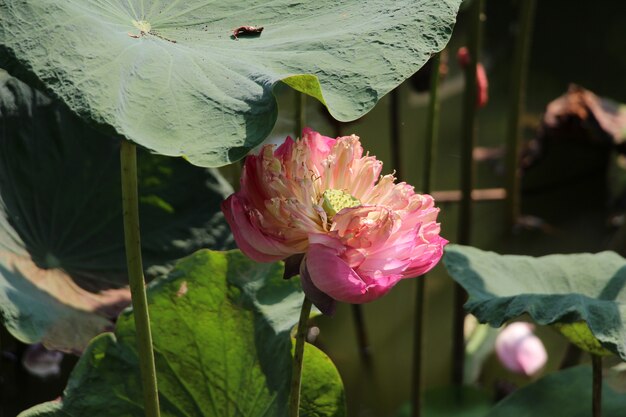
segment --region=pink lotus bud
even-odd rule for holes
[[[240,190],[231,196],[221,205],[239,248],[248,256],[260,262],[271,262],[299,254],[305,254],[300,266],[303,289],[309,298],[326,314],[333,311],[335,301],[362,303],[374,300],[389,291],[399,280],[423,274],[433,268],[441,258],[446,240],[439,236],[440,227],[436,220],[438,211],[431,196],[416,194],[411,186],[404,183],[396,184],[393,174],[380,177],[382,163],[372,156],[364,155],[358,136],[354,135],[332,139],[305,128],[302,139],[295,141],[289,138],[277,148],[271,145],[264,146],[259,155],[248,155],[243,170]]]
[[[545,364],[547,360],[547,353],[543,344],[539,338],[533,332],[534,325],[524,322],[514,322],[505,327],[496,338],[495,349],[498,357],[503,365],[508,369],[514,372],[530,376],[539,371]]]
[[[481,108],[487,105],[488,99],[488,78],[484,66],[480,63],[476,63],[476,74],[477,96],[477,107]],[[457,53],[457,61],[461,67],[465,68],[471,63],[471,57],[467,47],[461,47]]]

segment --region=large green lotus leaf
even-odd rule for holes
[[[507,321],[526,313],[539,324],[569,323],[586,322],[593,335],[606,348],[626,360],[626,266],[626,260],[614,252],[591,254],[552,255],[534,258],[529,256],[501,255],[466,246],[449,245],[444,256],[444,262],[449,273],[470,294],[465,308],[477,317],[479,321],[498,327]]]
[[[189,0],[13,0],[0,2],[0,65],[7,65],[18,75],[39,80],[79,114],[95,122],[112,127],[130,140],[164,155],[183,155],[196,165],[219,166],[241,158],[268,135],[276,120],[277,108],[272,89],[279,80],[322,101],[336,118],[343,121],[356,119],[371,109],[381,97],[419,69],[433,53],[443,49],[450,37],[461,0],[345,0],[272,0],[223,1]],[[256,36],[231,37],[233,29],[245,25],[264,26],[263,32]]]
[[[550,374],[533,383],[518,390],[500,402],[485,417],[552,417],[556,416],[579,417],[587,417],[592,415],[592,374],[591,367],[583,365]],[[626,408],[626,394],[617,393],[604,381],[602,396],[602,417],[624,417]]]
[[[258,417],[285,417],[291,374],[291,337],[289,327],[278,330],[270,316],[274,311],[290,311],[285,319],[294,326],[299,316],[296,306],[302,303],[303,294],[297,280],[283,281],[283,263],[267,264],[255,263],[236,250],[225,252],[203,250],[181,261],[167,277],[156,281],[149,287],[148,294],[162,416],[211,417],[233,416]],[[121,315],[114,335],[109,333],[100,336],[91,343],[72,374],[61,402],[41,405],[23,413],[23,417],[143,416],[133,316],[129,311]],[[302,416],[317,417],[340,417],[345,415],[342,383],[337,371],[331,361],[315,347],[307,345],[304,358]],[[271,298],[258,297],[265,289],[282,288]]]
[[[128,301],[121,205],[119,149],[119,139],[99,133],[70,112],[64,105],[54,101],[0,70],[0,319],[16,338],[28,343],[42,341],[51,348],[69,351],[83,349],[92,337],[111,325],[109,318],[115,317]],[[221,200],[232,191],[216,171],[197,168],[184,161],[140,152],[139,165],[143,251],[147,265],[156,273],[175,260],[204,247],[221,249],[232,245],[232,238],[219,208]]]

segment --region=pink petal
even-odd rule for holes
[[[259,155],[250,155],[246,157],[240,180],[240,192],[247,197],[246,199],[255,207],[262,207],[265,200],[271,197],[266,189],[266,185],[263,180],[263,155],[267,152],[266,149],[269,145],[265,145],[261,150]]]
[[[331,231],[336,232],[346,246],[366,249],[369,251],[374,251],[384,246],[392,234],[399,222],[399,216],[391,210],[386,207],[361,205],[354,207],[342,209],[333,219]]]
[[[336,308],[336,301],[328,295],[316,287],[311,280],[310,275],[306,266],[306,257],[302,261],[300,267],[300,275],[302,288],[307,298],[325,315],[333,315]]]
[[[318,133],[309,128],[303,128],[302,140],[303,144],[308,153],[308,162],[315,167],[320,174],[324,172],[324,169],[322,164],[324,159],[328,156],[336,140]]]
[[[292,138],[288,136],[284,142],[275,150],[274,155],[275,156],[283,161],[289,158],[293,151],[293,147],[295,146],[295,142]]]
[[[422,275],[428,272],[437,265],[443,254],[443,250],[448,241],[438,235],[434,240],[434,241],[424,246],[424,251],[418,254],[413,252],[411,263],[407,269],[403,273],[403,278],[410,278]]]
[[[309,235],[309,242],[312,246],[312,244],[317,244],[326,246],[334,249],[334,253],[340,253],[345,250],[344,245],[337,239],[331,236],[326,234],[319,233],[317,234],[313,234]]]
[[[340,257],[336,249],[322,244],[310,244],[306,257],[306,268],[313,284],[320,290],[337,301],[358,304],[375,300],[388,292],[400,277],[390,277],[384,276],[363,278]]]
[[[336,250],[330,247],[319,244],[310,244],[306,257],[306,266],[313,284],[320,290],[336,300],[351,303],[361,303],[363,298],[366,293],[366,285],[356,273],[348,264],[339,257]]]
[[[294,254],[293,250],[283,244],[279,241],[265,234],[251,223],[249,213],[245,210],[244,205],[236,192],[227,198],[222,204],[222,209],[233,234],[238,247],[249,257],[259,262],[272,262],[283,259],[290,255]]]
[[[322,148],[330,149],[330,147],[335,143],[336,139],[330,137],[324,136],[319,133],[308,127],[304,127],[302,133],[302,137],[308,137],[315,142],[322,144]]]

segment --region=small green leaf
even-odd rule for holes
[[[162,416],[214,417],[231,416],[262,417],[286,417],[291,373],[292,340],[289,329],[296,323],[303,294],[296,280],[283,281],[283,264],[257,264],[238,251],[216,252],[204,250],[182,260],[168,276],[149,285],[148,294]],[[94,339],[73,371],[61,402],[44,404],[22,413],[22,417],[75,417],[144,416],[132,311],[120,315],[115,334],[107,333]],[[330,360],[314,346],[307,345],[304,363],[301,415],[312,417],[345,417],[343,389],[339,374]]]
[[[539,380],[516,391],[496,405],[485,417],[524,417],[528,416],[545,417],[561,416],[574,417],[588,417],[592,415],[592,374],[590,366],[582,365],[547,375]],[[608,384],[604,383],[602,393],[602,417],[623,417],[626,409],[626,395],[615,392]]]
[[[465,308],[477,317],[479,321],[498,327],[507,321],[526,313],[539,324],[544,325],[559,323],[569,324],[582,321],[586,322],[591,332],[602,346],[626,360],[626,260],[614,252],[605,252],[593,254],[552,255],[536,258],[527,256],[501,255],[466,246],[449,245],[444,256],[444,262],[450,274],[470,294]]]
[[[372,109],[379,99],[414,73],[435,53],[443,49],[450,38],[461,0],[350,0],[338,2],[334,0],[298,1],[293,0],[209,2],[205,0],[13,0],[0,3],[0,62],[15,74],[39,82],[67,103],[72,110],[89,120],[112,129],[136,143],[164,155],[185,156],[192,163],[203,166],[220,166],[241,158],[269,134],[276,121],[277,109],[273,88],[281,81],[325,104],[334,117],[343,121],[354,120]],[[233,38],[233,29],[252,25],[265,27],[259,36]]]

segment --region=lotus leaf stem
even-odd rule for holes
[[[127,140],[122,140],[120,153],[124,230],[128,273],[137,339],[137,345],[141,378],[145,405],[145,416],[150,417],[160,417],[156,372],[145,285],[142,262],[139,223],[136,146]]]
[[[601,417],[602,389],[602,357],[598,355],[592,355],[592,371],[593,375],[592,388],[592,417]]]
[[[438,135],[439,119],[439,111],[440,107],[438,94],[439,90],[440,60],[441,53],[437,53],[431,59],[430,97],[428,110],[427,129],[425,141],[422,192],[428,195],[431,191],[432,185],[431,180],[432,168],[436,159],[436,140]],[[422,399],[422,360],[425,293],[426,275],[416,279],[415,311],[414,328],[413,363],[412,406],[412,417],[421,417]]]
[[[393,168],[395,171],[395,175],[400,181],[405,180],[404,175],[404,169],[401,156],[401,109],[400,111],[401,106],[400,87],[398,86],[390,93],[390,130],[391,152],[391,159]]]
[[[485,0],[476,0],[470,4],[468,13],[469,27],[467,42],[470,61],[465,68],[465,89],[463,107],[463,116],[461,142],[461,188],[462,196],[459,209],[459,225],[457,243],[469,246],[471,237],[472,211],[472,200],[471,195],[475,179],[475,167],[473,159],[473,152],[477,139],[477,96],[478,92],[476,84],[477,76],[477,65],[479,61],[479,52],[481,41],[482,18]],[[454,385],[461,386],[463,382],[463,376],[465,352],[464,334],[463,333],[465,314],[463,306],[467,295],[459,283],[455,284],[453,307],[453,341],[452,380]]]
[[[517,36],[511,78],[511,88],[507,142],[507,162],[507,196],[506,200],[507,212],[507,227],[513,227],[520,215],[520,208],[519,195],[520,185],[519,158],[522,115],[524,111],[525,95],[528,74],[530,45],[532,40],[533,20],[536,0],[526,0],[520,2],[519,32]]]

